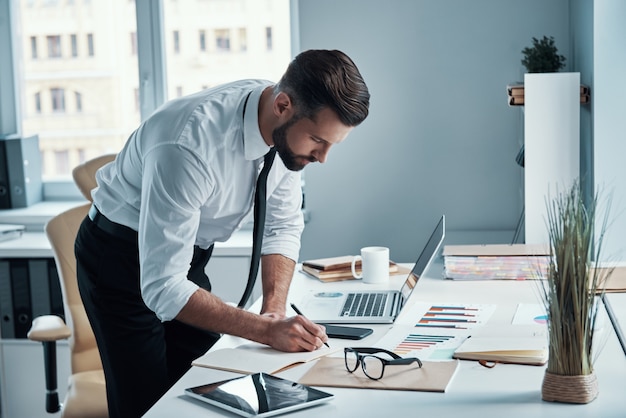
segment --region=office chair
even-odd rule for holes
[[[42,342],[44,350],[46,389],[46,411],[50,413],[61,411],[61,418],[70,418],[79,417],[83,418],[108,417],[104,374],[95,338],[82,303],[78,288],[76,273],[76,262],[74,254],[74,243],[77,232],[90,207],[90,202],[65,211],[54,217],[46,224],[45,231],[52,248],[60,280],[64,306],[68,327],[60,316],[46,315],[35,318],[27,337],[32,340]],[[71,375],[69,379],[67,393],[63,403],[59,403],[57,388],[56,341],[69,338],[71,357]],[[74,180],[82,194],[91,202],[90,191],[96,186],[95,173],[99,167],[114,159],[116,155],[106,155],[86,162],[73,170]]]

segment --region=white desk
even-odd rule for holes
[[[474,362],[462,361],[459,369],[445,393],[329,388],[321,388],[336,395],[336,399],[326,404],[293,413],[294,416],[316,418],[320,416],[363,417],[379,417],[393,412],[393,416],[486,417],[526,418],[531,417],[626,417],[626,401],[624,387],[626,380],[626,359],[607,317],[604,330],[595,341],[603,341],[603,347],[595,364],[600,390],[598,398],[587,405],[575,405],[543,402],[540,398],[544,367],[499,364],[490,370]],[[490,322],[506,323],[511,321],[518,303],[540,303],[538,285],[533,282],[496,281],[480,282],[458,282],[423,276],[410,301],[480,303],[498,304]],[[185,388],[235,376],[231,373],[197,367],[193,367],[144,416],[150,418],[180,416],[218,417],[226,414],[221,410],[186,397],[182,392]],[[289,298],[297,304],[303,292],[310,288],[339,289],[356,284],[344,282],[324,284],[300,273],[296,273]],[[378,325],[373,335],[357,343],[344,340],[330,340],[331,347],[355,345],[373,346],[390,326]],[[283,372],[279,375],[294,380],[298,380],[311,365],[304,365]],[[217,347],[237,345],[241,340],[228,336],[219,341]],[[434,264],[429,273],[438,278],[443,266]],[[402,279],[395,278],[391,285],[398,288]]]

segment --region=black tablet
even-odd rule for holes
[[[312,406],[333,399],[334,395],[302,384],[264,373],[255,373],[218,382],[185,389],[186,394],[195,398],[245,417],[267,417]]]

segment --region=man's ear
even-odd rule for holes
[[[273,101],[273,111],[276,117],[283,120],[289,120],[294,113],[293,103],[290,97],[287,93],[283,92],[279,92],[275,97]]]

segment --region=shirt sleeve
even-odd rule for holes
[[[195,239],[199,223],[201,204],[207,200],[214,186],[208,173],[199,159],[193,152],[175,145],[165,145],[154,148],[145,154],[142,183],[142,199],[139,222],[139,253],[141,269],[140,280],[143,299],[148,307],[163,321],[171,320],[179,313],[190,297],[199,287],[186,276],[191,261]]]
[[[301,177],[300,172],[289,171],[281,164],[274,164],[278,165],[275,171],[273,167],[268,180],[268,190],[272,190],[267,200],[266,218],[262,254],[281,254],[297,262],[299,256],[301,235],[304,228],[304,223],[302,211],[302,200]],[[275,184],[275,188],[271,189],[271,184]]]

